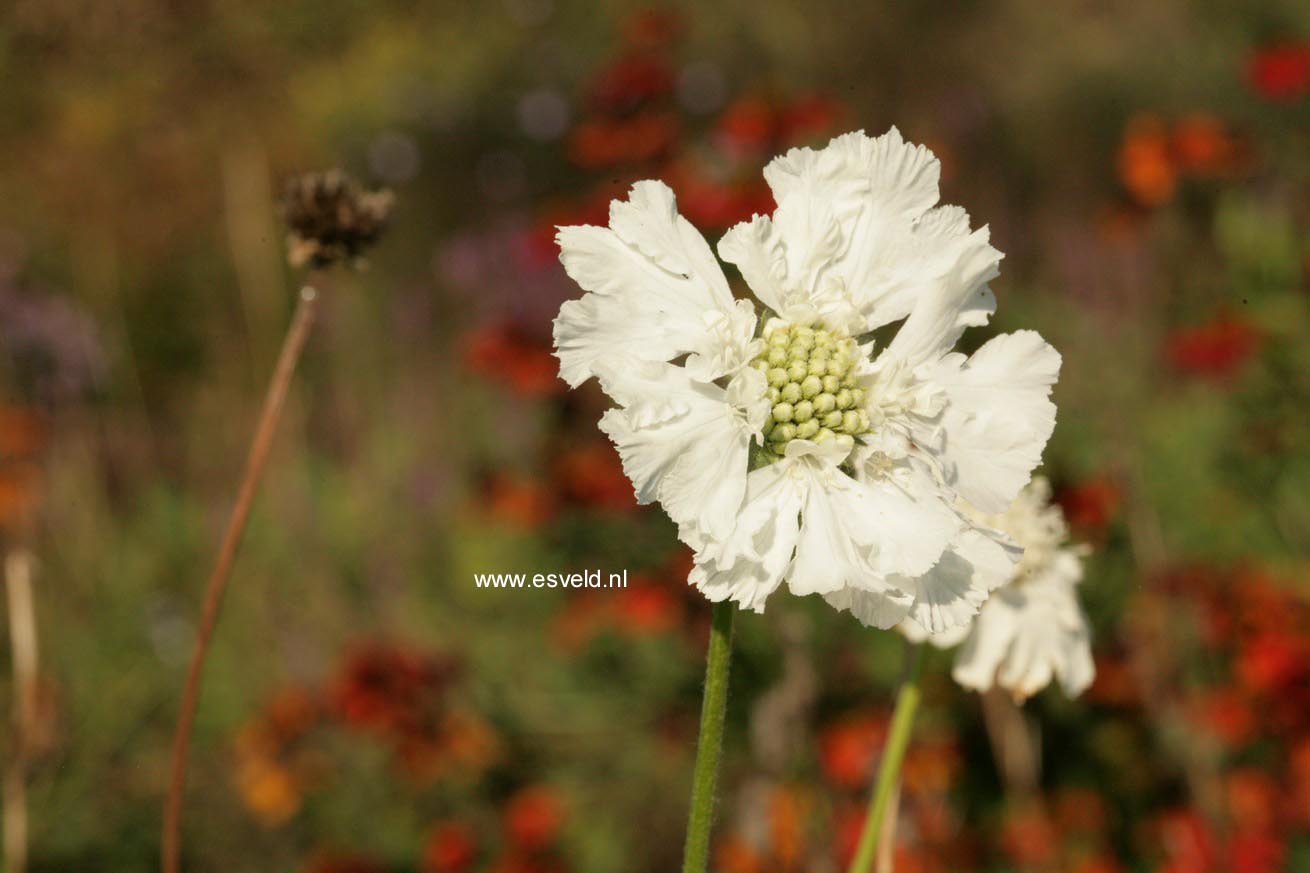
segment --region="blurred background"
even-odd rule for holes
[[[708,605],[684,584],[690,558],[657,508],[637,507],[612,449],[594,424],[606,404],[594,386],[566,395],[549,352],[551,317],[574,289],[557,262],[553,225],[604,222],[606,204],[637,178],[662,177],[708,238],[772,203],[759,170],[784,148],[893,124],[942,158],[944,201],[964,205],[1005,253],[996,321],[966,343],[1021,326],[1039,329],[1064,354],[1058,424],[1044,464],[1078,539],[1093,546],[1082,594],[1095,629],[1096,684],[1076,702],[1051,689],[1025,704],[963,692],[949,678],[950,655],[933,652],[901,797],[895,871],[1310,871],[1310,25],[1303,0],[1052,3],[789,4],[775,0],[656,7],[563,0],[490,0],[486,3],[16,0],[0,16],[0,509],[7,578],[30,576],[33,620],[11,582],[1,640],[6,784],[26,783],[28,870],[155,870],[168,747],[203,587],[300,275],[287,267],[276,196],[289,175],[336,165],[397,194],[391,229],[362,272],[332,274],[228,593],[196,726],[184,822],[186,870],[328,873],[600,873],[674,870],[680,856],[708,623]],[[826,873],[843,869],[853,847],[901,665],[901,642],[819,604],[781,594],[739,624],[714,867],[720,873]],[[477,591],[473,572],[628,569],[626,590]]]

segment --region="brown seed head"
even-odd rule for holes
[[[395,197],[389,189],[368,191],[340,169],[330,171],[306,173],[290,178],[285,185],[281,205],[283,217],[288,229],[288,259],[293,266],[327,267],[339,261],[361,266],[363,252],[381,237]]]

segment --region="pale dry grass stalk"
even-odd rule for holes
[[[1035,737],[1035,731],[1018,703],[1001,688],[995,686],[980,695],[985,727],[994,760],[1001,777],[1008,804],[1034,817],[1043,833],[1054,834],[1054,826],[1040,787],[1041,773],[1040,743]],[[1033,870],[1039,873],[1055,873],[1051,861],[1034,863]]]
[[[13,709],[14,739],[12,755],[4,776],[3,795],[3,823],[5,868],[8,873],[23,873],[27,866],[28,848],[28,823],[26,797],[26,775],[38,715],[37,708],[38,641],[32,590],[32,555],[20,546],[6,556],[4,567],[12,657],[13,685],[15,701]]]
[[[894,867],[896,835],[901,797],[901,783],[899,780],[892,789],[887,812],[883,819],[875,866],[876,873],[894,873]]]
[[[180,854],[180,823],[190,734],[198,703],[203,668],[232,566],[272,445],[293,375],[312,326],[316,310],[317,292],[307,285],[301,291],[298,304],[284,340],[254,433],[241,482],[205,591],[202,613],[184,689],[173,743],[168,794],[165,802],[161,846],[161,862],[164,873],[178,873]]]

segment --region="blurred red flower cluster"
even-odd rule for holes
[[[841,103],[821,94],[788,95],[750,87],[730,99],[718,68],[681,62],[678,54],[685,26],[674,13],[650,11],[632,16],[621,24],[615,52],[590,75],[569,115],[576,120],[567,133],[563,158],[585,176],[583,181],[539,208],[531,218],[530,245],[500,244],[499,249],[531,250],[538,254],[527,260],[535,266],[514,289],[521,296],[536,287],[552,295],[562,286],[541,275],[538,265],[555,259],[554,236],[558,225],[607,224],[609,201],[623,196],[629,183],[646,178],[660,178],[676,191],[681,214],[708,234],[773,209],[773,198],[760,170],[770,158],[792,146],[814,142],[839,131],[847,114]],[[542,322],[500,318],[469,333],[463,343],[465,367],[494,379],[516,394],[541,397],[562,392]],[[556,263],[549,279],[563,275]]]
[[[502,804],[499,818],[494,827],[495,834],[484,834],[481,840],[476,827],[465,821],[449,820],[436,823],[430,828],[422,852],[421,873],[468,873],[478,865],[492,873],[563,873],[568,869],[555,845],[566,820],[566,806],[558,791],[547,785],[529,785],[516,790]]]
[[[320,744],[312,742],[315,730],[334,727],[357,731],[388,745],[404,776],[423,785],[448,772],[478,773],[495,759],[497,741],[490,727],[477,715],[452,699],[458,676],[457,663],[448,656],[432,654],[394,644],[369,641],[346,656],[337,671],[320,690],[293,686],[276,693],[256,718],[241,729],[235,743],[237,788],[246,806],[261,823],[271,827],[283,824],[298,812],[306,792],[324,783],[331,767]]]
[[[1172,120],[1150,113],[1133,116],[1127,123],[1118,149],[1117,162],[1118,178],[1125,191],[1136,205],[1143,208],[1156,208],[1172,200],[1181,181],[1227,179],[1245,173],[1251,165],[1251,148],[1247,139],[1234,131],[1224,120],[1207,113],[1195,113]]]

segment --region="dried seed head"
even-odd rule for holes
[[[326,172],[307,173],[290,178],[285,185],[281,205],[283,217],[288,229],[288,259],[293,266],[327,267],[339,261],[361,266],[363,251],[379,240],[395,198],[389,189],[369,191],[341,170],[333,169]]]

